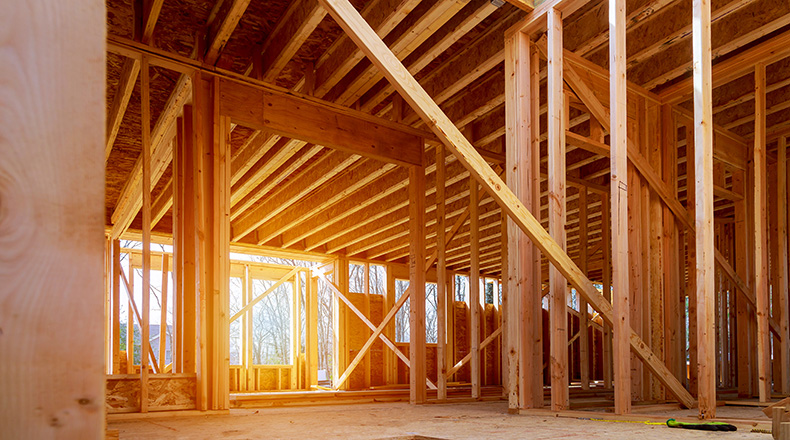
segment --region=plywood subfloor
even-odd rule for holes
[[[766,439],[770,436],[741,429],[736,433],[714,433],[673,429],[664,426],[633,423],[615,423],[540,416],[508,415],[506,402],[481,402],[464,404],[411,406],[404,403],[392,403],[292,408],[246,409],[232,410],[229,415],[167,418],[109,423],[109,428],[119,430],[121,439],[146,439],[150,438],[169,439],[321,439],[400,439],[420,436],[438,439],[586,439],[629,440],[637,438],[683,439],[741,438]]]

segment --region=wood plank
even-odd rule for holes
[[[93,1],[68,2],[11,3],[4,5],[2,24],[6,37],[0,57],[3,67],[3,116],[0,122],[3,134],[0,140],[0,197],[3,205],[0,288],[2,335],[0,339],[0,423],[3,438],[69,438],[104,439],[104,376],[103,274],[104,164],[102,156],[105,145],[105,81],[106,57],[104,38],[106,19],[104,6]]]
[[[425,383],[427,378],[426,369],[425,302],[425,271],[423,265],[425,261],[425,171],[422,167],[411,166],[409,170],[409,231],[410,246],[409,269],[410,278],[409,291],[411,289],[409,314],[410,332],[410,404],[418,404],[426,402],[426,390]]]
[[[710,31],[711,13],[709,0],[693,0],[693,48],[694,120],[695,214],[696,263],[697,339],[697,356],[699,368],[698,387],[699,417],[704,420],[716,417],[716,295],[714,265],[713,183],[713,139],[711,41]]]
[[[480,249],[479,210],[479,192],[473,189],[470,193],[469,209],[470,213],[470,251],[469,304],[471,321],[469,326],[471,334],[469,352],[471,356],[470,368],[471,380],[471,395],[474,400],[480,397],[481,366],[480,361],[481,309],[480,280],[480,263],[479,259]],[[477,182],[471,178],[471,186],[476,188]]]
[[[788,212],[787,195],[787,161],[786,140],[784,136],[778,140],[777,155],[777,197],[775,201],[777,208],[777,232],[776,237],[778,254],[776,255],[777,285],[780,308],[779,313],[780,334],[786,336],[781,338],[780,370],[782,373],[778,391],[782,394],[790,394],[790,300],[788,288],[788,262],[787,219]]]
[[[204,58],[204,62],[210,65],[216,64],[225,46],[249,4],[251,0],[232,0],[223,2],[218,13],[209,28],[207,37],[206,52]]]
[[[309,142],[401,165],[413,165],[422,166],[422,138],[414,133],[413,129],[349,109],[342,109],[310,98],[272,91],[228,80],[222,80],[220,84],[221,90],[221,114],[230,116],[234,122],[250,127]]]
[[[753,188],[754,198],[753,226],[754,242],[754,275],[757,322],[757,343],[758,393],[761,402],[767,402],[771,397],[770,361],[769,308],[767,245],[767,226],[766,222],[767,214],[767,191],[765,129],[765,64],[760,63],[755,66],[755,138],[753,158],[755,183]]]
[[[580,378],[582,390],[590,390],[590,351],[588,327],[589,327],[589,318],[587,302],[583,298],[579,298],[579,326],[580,330],[579,345]],[[579,227],[578,231],[579,239],[579,246],[581,250],[579,258],[579,266],[583,273],[587,274],[588,267],[588,207],[587,190],[584,186],[579,189],[578,207],[579,205]]]
[[[143,12],[142,31],[141,40],[143,43],[147,43],[151,41],[164,1],[165,0],[143,0]]]
[[[609,30],[610,40],[609,53],[610,75],[610,122],[605,112],[594,116],[606,130],[608,125],[611,137],[610,180],[611,207],[612,279],[614,312],[613,339],[614,386],[615,392],[615,413],[620,415],[629,413],[631,408],[630,353],[626,340],[630,323],[629,262],[628,211],[627,159],[629,155],[627,132],[627,91],[625,63],[626,59],[625,22],[625,0],[611,0],[609,4]],[[594,105],[590,110],[595,111]]]
[[[566,249],[565,225],[566,221],[565,144],[565,97],[563,89],[563,45],[562,13],[554,9],[550,9],[547,14],[548,26],[548,109],[548,166],[549,210],[548,208],[549,233],[562,249]],[[569,408],[569,381],[568,374],[567,283],[561,272],[553,265],[549,265],[549,283],[550,287],[549,310],[550,348],[551,406],[552,410],[559,411]]]
[[[526,195],[522,193],[521,179],[525,177],[523,168],[526,163],[523,149],[529,149],[532,138],[529,128],[531,123],[530,111],[530,41],[524,33],[517,33],[505,39],[506,141],[506,183],[523,202]],[[519,242],[519,232],[512,220],[505,218],[503,249],[507,251],[507,262],[503,261],[504,305],[503,325],[505,329],[506,367],[506,380],[509,412],[516,411],[522,405],[529,405],[533,394],[521,389],[524,385],[520,379],[520,351],[531,351],[532,346],[521,342],[520,314],[522,298],[520,286],[522,277],[520,261],[522,257]],[[532,356],[521,368],[532,371]],[[520,397],[523,392],[527,399],[522,403]]]
[[[563,250],[523,206],[497,175],[425,92],[347,0],[320,0],[332,16],[376,65],[384,71],[387,78],[441,140],[476,178],[542,251],[546,256],[601,315],[608,324],[613,321],[612,307],[583,274]],[[631,346],[635,353],[671,392],[678,399],[685,405],[691,407],[696,403],[692,397],[645,345],[638,335],[632,331],[630,337]]]
[[[141,378],[140,411],[144,413],[148,411],[149,402],[148,395],[148,367],[151,360],[148,355],[150,348],[150,327],[149,323],[151,287],[150,282],[151,260],[151,140],[150,113],[150,72],[148,58],[143,56],[141,66],[141,100],[142,186],[142,305],[141,338]]]
[[[134,89],[140,69],[140,60],[137,58],[127,58],[122,67],[118,84],[110,109],[107,114],[107,121],[105,155],[105,164],[109,157]]]
[[[445,231],[446,233],[445,194],[446,190],[445,183],[446,176],[445,169],[445,149],[443,145],[435,147],[436,153],[436,244],[437,268],[436,290],[437,308],[437,353],[436,357],[437,373],[437,399],[442,400],[447,399],[447,368],[446,364],[447,358],[446,354],[447,348],[447,284]]]
[[[263,72],[260,79],[267,82],[274,82],[289,61],[324,18],[326,14],[326,10],[320,6],[316,0],[299,0],[290,3],[289,7],[278,22],[275,28],[269,35],[263,45],[261,63]]]

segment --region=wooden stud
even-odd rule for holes
[[[566,212],[565,189],[565,150],[564,133],[565,109],[563,87],[562,14],[555,9],[550,9],[547,14],[549,42],[548,57],[548,80],[549,100],[548,123],[549,145],[548,149],[549,163],[549,234],[564,250],[565,246],[565,226]],[[550,358],[551,380],[551,400],[552,410],[559,411],[569,408],[568,378],[567,321],[567,283],[561,272],[552,264],[549,268],[550,300],[550,318],[551,352]]]
[[[470,267],[469,285],[470,291],[469,300],[470,316],[471,322],[469,326],[471,335],[469,352],[471,356],[471,391],[472,399],[478,399],[480,395],[481,368],[480,361],[480,331],[481,309],[479,256],[479,192],[473,189],[470,193],[469,207],[470,211]],[[469,182],[473,188],[477,187],[477,182],[473,179]]]
[[[532,382],[523,381],[527,373],[532,374],[532,345],[533,335],[531,322],[529,329],[521,326],[524,307],[522,301],[528,302],[529,298],[522,294],[527,275],[523,271],[522,259],[528,258],[521,246],[520,239],[521,234],[512,220],[506,218],[506,228],[504,244],[507,248],[507,262],[502,262],[503,269],[507,266],[507,279],[503,276],[507,289],[504,324],[507,355],[508,410],[516,410],[522,407],[532,407]],[[506,98],[506,180],[509,186],[524,203],[529,195],[524,193],[527,168],[528,164],[526,156],[531,148],[532,135],[530,129],[532,120],[530,116],[531,104],[530,93],[531,79],[529,75],[531,58],[529,37],[525,33],[518,32],[505,40],[506,60],[505,90]]]
[[[585,390],[590,390],[590,356],[588,310],[587,302],[580,296],[578,300],[579,304],[580,322],[579,326],[580,330],[579,344],[580,348],[579,352],[580,372],[581,387]],[[581,250],[579,261],[580,268],[586,275],[587,271],[587,265],[588,233],[587,226],[588,214],[587,188],[582,186],[579,190],[578,204],[579,208],[579,245]]]
[[[781,381],[779,385],[779,392],[784,395],[790,394],[790,301],[788,287],[788,271],[787,210],[787,163],[786,140],[784,136],[778,140],[777,159],[777,197],[775,201],[777,208],[777,231],[775,235],[777,244],[777,254],[775,258],[777,269],[777,291],[775,295],[779,300],[779,319],[780,333],[783,335],[781,339],[780,362]]]
[[[166,359],[167,331],[168,327],[167,320],[167,312],[168,304],[167,300],[168,294],[168,288],[169,270],[168,268],[169,258],[167,254],[163,253],[162,256],[161,269],[162,275],[160,296],[160,317],[159,340],[159,363],[160,371],[165,372]]]
[[[442,401],[447,398],[446,354],[447,346],[447,297],[446,286],[447,288],[445,253],[445,181],[446,177],[445,168],[445,150],[443,145],[437,145],[436,150],[436,232],[437,278],[436,288],[437,302],[437,353],[436,357],[438,385],[437,398]]]
[[[423,168],[412,166],[409,170],[409,220],[410,252],[409,263],[410,283],[409,287],[411,291],[409,315],[410,323],[410,404],[420,404],[426,402],[426,368],[425,301],[425,272],[424,268],[425,258],[425,172]]]
[[[141,95],[142,155],[142,222],[143,243],[142,291],[141,354],[141,376],[140,411],[144,413],[148,411],[148,368],[150,360],[148,352],[150,347],[150,299],[151,289],[150,282],[151,260],[150,248],[151,242],[151,188],[150,184],[151,162],[150,117],[150,76],[148,58],[143,56],[141,67]]]
[[[120,374],[120,340],[121,336],[120,327],[120,285],[121,265],[120,260],[121,256],[120,247],[120,240],[112,240],[112,301],[112,329],[111,333],[112,341],[111,345],[112,357],[111,374]]]
[[[544,359],[543,335],[542,276],[542,259],[540,250],[531,237],[522,234],[519,246],[527,245],[528,252],[525,263],[528,267],[525,272],[531,276],[522,292],[521,326],[523,338],[529,343],[529,332],[527,328],[530,324],[530,315],[532,323],[532,369],[519,371],[519,379],[522,383],[531,379],[532,399],[527,398],[525,394],[520,397],[522,405],[531,399],[534,408],[542,408],[544,404],[544,371],[542,367]],[[530,43],[530,117],[531,121],[529,154],[526,159],[530,165],[528,176],[529,188],[527,192],[531,201],[530,211],[537,221],[541,221],[540,127],[540,54],[536,44]],[[528,349],[522,351],[521,363],[528,364],[525,358],[530,353]],[[525,393],[528,387],[524,385]]]
[[[697,326],[699,375],[698,382],[699,417],[705,419],[716,417],[716,346],[715,333],[716,325],[715,316],[716,298],[714,264],[713,185],[713,139],[711,46],[710,27],[710,2],[706,0],[693,0],[693,36],[694,116],[694,151],[695,183],[696,275]]]
[[[753,158],[755,182],[753,189],[754,193],[754,219],[753,224],[754,244],[755,292],[757,308],[757,337],[758,393],[761,402],[767,402],[771,397],[770,357],[769,310],[768,273],[766,222],[767,211],[766,206],[767,191],[765,129],[765,64],[756,64],[755,69],[755,137]]]
[[[609,16],[610,54],[609,58],[610,74],[610,112],[611,154],[610,163],[611,175],[610,179],[611,204],[612,272],[614,295],[613,353],[615,402],[615,414],[629,414],[631,405],[630,364],[630,352],[627,339],[630,326],[630,317],[628,239],[628,225],[627,202],[628,198],[627,167],[628,146],[627,137],[626,75],[625,66],[625,0],[609,0]]]

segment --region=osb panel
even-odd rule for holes
[[[151,377],[148,382],[149,400],[149,409],[153,410],[164,407],[177,406],[182,409],[195,406],[196,390],[196,379],[192,377]],[[141,383],[139,378],[115,378],[109,377],[106,382],[106,407],[109,412],[132,412],[139,409],[140,403]]]
[[[110,379],[108,378],[106,382],[106,407],[109,413],[115,410],[130,410],[135,408],[139,409],[140,403],[140,379]]]
[[[151,378],[149,381],[149,407],[178,406],[194,406],[196,399],[196,378],[192,377],[186,378]]]

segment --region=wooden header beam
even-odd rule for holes
[[[321,0],[322,4],[347,33],[381,71],[426,123],[501,207],[539,248],[546,257],[601,315],[609,325],[614,321],[612,306],[567,254],[518,199],[436,104],[370,26],[347,0]],[[632,350],[668,390],[675,397],[685,406],[692,407],[697,404],[691,395],[636,333],[631,329],[629,338]]]
[[[232,121],[241,125],[312,143],[353,153],[400,165],[414,165],[422,167],[423,139],[411,128],[353,110],[323,103],[313,99],[222,78],[220,82],[220,113],[231,117]]]

